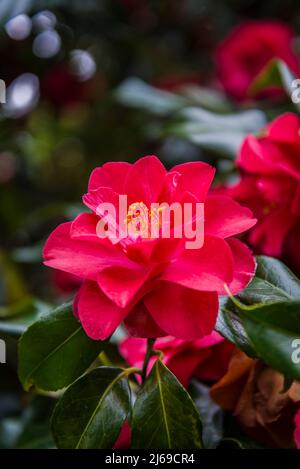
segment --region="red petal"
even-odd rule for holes
[[[90,191],[84,195],[82,199],[84,204],[95,213],[99,216],[104,214],[102,209],[101,211],[99,205],[109,203],[113,205],[116,210],[116,219],[117,219],[119,204],[119,194],[111,189],[106,187],[102,187],[95,190]]]
[[[137,337],[146,338],[150,338],[161,337],[167,334],[159,327],[150,314],[144,303],[141,302],[136,305],[125,319],[124,323],[128,331],[132,336]]]
[[[257,220],[253,218],[252,213],[248,208],[242,206],[229,197],[223,196],[209,196],[205,203],[205,225],[204,223],[205,234],[226,238],[243,232],[254,226]]]
[[[129,260],[121,250],[111,245],[102,243],[100,239],[96,241],[86,241],[70,238],[70,230],[73,223],[69,222],[60,225],[52,232],[45,244],[43,252],[44,264],[50,267],[65,271],[78,276],[82,278],[86,278],[92,280],[96,280],[99,272],[106,267],[117,265],[126,267],[137,266],[133,262]]]
[[[206,236],[204,245],[201,249],[193,250],[184,250],[180,257],[168,266],[161,279],[176,283],[193,289],[207,291],[216,291],[224,293],[224,283],[231,283],[233,276],[233,260],[231,251],[226,242],[220,238]]]
[[[146,296],[144,302],[155,321],[166,333],[175,337],[187,340],[191,340],[202,337],[211,333],[216,321],[218,309],[218,296],[216,293],[193,290],[166,282],[160,288],[153,290],[150,294]]]
[[[85,281],[79,290],[76,303],[77,313],[81,323],[85,331],[89,337],[95,340],[104,340],[108,338],[122,322],[128,311],[117,306],[102,293],[96,282]]]
[[[256,265],[254,258],[250,249],[243,243],[239,240],[234,238],[229,238],[227,242],[231,248],[234,261],[234,268],[233,279],[231,283],[229,284],[229,288],[232,294],[236,294],[245,288],[254,276]]]
[[[284,240],[290,230],[297,221],[297,217],[290,214],[286,207],[276,208],[250,232],[249,236],[250,242],[255,248],[256,252],[260,252],[266,255],[275,256],[280,256],[282,252]]]
[[[89,213],[82,213],[75,218],[71,225],[70,230],[70,237],[73,239],[87,241],[92,241],[99,242],[99,238],[97,234],[97,224],[99,220],[99,217],[93,214]]]
[[[128,269],[121,267],[111,267],[103,270],[98,276],[98,283],[102,291],[116,304],[120,307],[123,308],[129,304],[144,284],[150,273],[143,269]]]
[[[177,194],[182,194],[187,191],[195,195],[200,202],[204,202],[208,191],[210,187],[215,174],[215,169],[207,163],[201,162],[188,162],[173,167],[170,173],[176,172],[180,174],[180,176],[176,181],[176,190]]]
[[[299,119],[297,115],[292,113],[285,113],[274,120],[268,127],[268,135],[273,141],[281,143],[296,143],[299,139]]]
[[[91,191],[103,187],[111,188],[114,191],[118,193],[124,193],[124,182],[129,171],[131,167],[131,164],[124,162],[107,162],[103,166],[95,168],[91,174],[89,181],[88,190]]]
[[[125,192],[128,196],[128,200],[129,204],[136,202],[142,202],[149,207],[151,203],[157,201],[158,196],[162,189],[164,178],[166,171],[163,165],[156,156],[148,156],[141,158],[133,165],[128,173],[125,185]]]

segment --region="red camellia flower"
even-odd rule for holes
[[[222,43],[217,47],[216,56],[217,75],[226,92],[238,100],[244,100],[250,97],[249,91],[249,87],[255,78],[271,60],[277,58],[281,59],[297,74],[299,70],[299,64],[298,59],[292,48],[292,43],[295,36],[292,30],[286,24],[272,20],[266,21],[251,21],[243,23],[236,27]],[[262,96],[279,93],[274,88],[266,90]]]
[[[300,449],[300,410],[299,410],[296,415],[295,420],[296,430],[295,428],[294,436],[297,447]]]
[[[229,342],[222,338],[217,332],[213,331],[210,335],[204,337],[193,341],[185,341],[178,339],[169,336],[157,339],[153,348],[163,352],[163,361],[185,387],[187,387],[189,380],[193,376],[205,381],[215,381],[221,378],[227,372],[228,366],[234,346]],[[145,339],[128,337],[119,346],[120,352],[126,360],[131,366],[142,367],[146,351],[147,343]],[[156,360],[154,356],[147,371]]]
[[[242,145],[237,162],[242,174],[241,181],[226,193],[251,208],[259,223],[249,232],[249,242],[255,249],[257,253],[283,258],[296,272],[300,272],[300,255],[299,250],[300,228],[300,147],[299,120],[297,116],[291,113],[287,113],[274,120],[259,137],[248,136]]]
[[[108,338],[123,321],[131,334],[140,337],[159,337],[168,335],[187,340],[192,340],[210,334],[215,324],[218,310],[218,294],[225,295],[224,284],[235,294],[246,286],[254,274],[255,262],[249,249],[240,241],[232,236],[243,232],[254,225],[255,221],[250,210],[240,205],[228,197],[207,194],[214,176],[214,170],[210,165],[200,162],[185,163],[174,167],[168,173],[156,156],[140,158],[134,165],[123,162],[112,162],[95,169],[91,175],[87,194],[82,199],[91,212],[81,214],[72,222],[62,224],[56,228],[47,241],[44,250],[44,263],[48,266],[74,274],[83,280],[75,301],[74,310],[88,336],[96,340]],[[142,225],[146,224],[146,208],[155,202],[186,204],[204,203],[205,219],[204,244],[197,249],[188,249],[184,238],[149,237],[129,235],[120,241],[112,237],[100,238],[97,230],[99,223],[107,215],[99,212],[99,204],[109,203],[118,209],[119,194],[127,196],[129,209],[125,221],[131,223],[133,208],[140,207]],[[194,224],[194,214],[188,222]],[[115,220],[115,224],[119,225],[121,220]]]

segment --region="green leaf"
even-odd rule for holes
[[[270,366],[280,371],[290,379],[300,379],[300,365],[292,359],[294,350],[294,340],[300,338],[300,282],[290,270],[281,262],[273,258],[265,256],[257,256],[257,269],[255,277],[249,285],[241,294],[237,295],[237,299],[231,298],[222,301],[216,329],[223,335],[250,356],[258,357]]]
[[[130,390],[127,378],[127,371],[119,368],[100,367],[83,376],[67,389],[55,408],[52,420],[52,431],[58,447],[65,449],[82,449],[111,448],[117,438],[130,410]]]
[[[280,261],[274,258],[266,256],[257,256],[257,268],[255,276],[256,283],[254,287],[251,283],[239,297],[242,301],[248,298],[247,302],[251,303],[260,302],[260,303],[271,302],[286,300],[300,300],[300,280]],[[253,297],[256,288],[256,295]]]
[[[74,318],[72,310],[72,304],[69,303],[61,306],[47,314],[39,318],[35,323],[30,326],[22,336],[19,343],[19,377],[25,390],[29,389],[31,385],[35,385],[39,388],[48,391],[52,391],[64,388],[71,383],[83,373],[92,363],[97,357],[102,350],[105,342],[91,340],[85,333],[78,321]]]
[[[178,115],[188,122],[198,124],[200,131],[204,126],[204,129],[215,131],[219,130],[224,131],[229,129],[245,133],[254,133],[260,131],[262,127],[266,124],[266,116],[261,110],[254,109],[232,113],[223,114],[219,114],[211,112],[199,107],[189,107],[180,111]]]
[[[250,340],[246,332],[241,319],[236,313],[234,305],[230,299],[226,298],[220,298],[220,304],[218,316],[217,321],[215,328],[220,334],[228,340],[233,343],[250,357],[256,357],[256,353]]]
[[[126,106],[140,109],[160,116],[164,116],[176,111],[187,105],[188,101],[184,98],[178,95],[165,91],[159,89],[147,84],[138,78],[129,78],[119,86],[115,92],[115,97],[117,101]]]
[[[257,267],[255,275],[253,279],[244,291],[237,295],[237,299],[245,305],[262,305],[281,302],[300,300],[300,281],[282,262],[274,258],[266,256],[257,256]],[[244,322],[239,311],[230,298],[220,298],[220,308],[216,328],[219,333],[236,345],[248,355],[253,357],[257,356],[257,352],[254,348],[252,341],[244,326]]]
[[[251,110],[221,115],[210,112],[201,108],[193,107],[188,107],[178,112],[177,117],[181,121],[168,124],[163,132],[166,135],[174,135],[178,137],[183,138],[202,148],[216,152],[228,157],[234,158],[246,134],[258,132],[266,123],[266,118],[264,113],[258,110]]]
[[[134,448],[157,449],[173,449],[202,448],[200,416],[190,396],[177,379],[166,367],[160,360],[157,360],[152,369],[145,383],[139,392],[137,396],[133,411],[132,420],[132,444]]]
[[[285,62],[279,59],[274,59],[269,62],[257,76],[251,85],[249,90],[251,95],[255,95],[260,92],[270,87],[282,87],[288,97],[291,98],[294,89],[293,82],[296,77]],[[299,104],[292,101],[299,112],[300,107]]]
[[[180,93],[184,96],[188,98],[193,104],[204,108],[209,110],[213,112],[222,113],[229,112],[232,110],[232,106],[231,102],[227,99],[226,95],[218,90],[204,87],[197,85],[188,84],[180,87]]]
[[[294,351],[293,344],[294,340],[300,338],[300,301],[290,301],[288,302],[274,303],[247,308],[239,307],[239,314],[242,319],[243,325],[248,336],[255,350],[257,356],[270,366],[280,371],[284,374],[297,380],[300,380],[300,364],[293,361],[292,356]]]

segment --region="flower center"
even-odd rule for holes
[[[128,233],[129,236],[134,239],[141,238],[149,238],[155,236],[158,232],[161,225],[161,214],[163,207],[156,208],[156,207],[148,209],[148,207],[142,202],[134,202],[129,206],[125,221],[127,225]]]

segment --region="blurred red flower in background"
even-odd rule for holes
[[[166,365],[175,375],[182,384],[187,387],[189,381],[192,376],[205,381],[215,381],[221,378],[227,370],[229,361],[234,347],[231,343],[222,338],[217,332],[213,331],[210,335],[204,337],[190,342],[174,338],[169,336],[157,339],[154,345],[154,349],[159,350],[163,352],[163,360]],[[128,337],[119,346],[119,350],[122,355],[131,366],[142,367],[146,351],[147,343],[145,339],[141,339]],[[152,357],[148,371],[149,372],[157,357]]]
[[[207,195],[214,176],[214,169],[209,165],[201,162],[187,163],[173,167],[168,173],[158,158],[151,156],[140,159],[133,165],[124,162],[108,163],[94,170],[90,178],[88,192],[83,198],[85,205],[93,211],[79,215],[74,221],[62,224],[56,228],[47,241],[43,252],[45,265],[79,276],[84,281],[78,292],[74,306],[74,310],[87,334],[95,340],[108,338],[123,320],[131,335],[139,337],[159,337],[168,335],[187,340],[200,338],[211,333],[215,324],[218,310],[218,294],[226,294],[223,284],[227,284],[234,294],[242,290],[249,282],[254,274],[255,262],[250,250],[240,241],[232,236],[243,232],[255,224],[251,211],[228,197]],[[152,202],[205,203],[205,234],[203,248],[186,250],[184,238],[137,238],[129,236],[114,244],[108,238],[102,239],[97,235],[97,227],[100,217],[97,210],[101,202],[111,202],[118,212],[119,194],[127,194],[129,205],[139,203],[149,207]]]
[[[100,97],[106,92],[107,84],[103,75],[99,72],[92,78],[86,81],[81,81],[66,63],[56,64],[56,65],[46,73],[41,82],[41,87],[42,97],[48,100],[51,104],[57,108],[73,107],[73,106],[87,101],[91,98]]]
[[[278,58],[283,60],[290,68],[295,73],[299,72],[299,61],[293,50],[293,40],[295,36],[291,28],[287,25],[278,21],[270,20],[265,21],[248,21],[237,26],[219,45],[216,52],[216,57],[217,75],[226,92],[237,100],[244,100],[250,98],[249,87],[255,78],[272,59]],[[278,94],[279,89],[266,89],[261,96],[264,97],[271,95]]]
[[[283,258],[296,273],[300,273],[300,252],[299,248],[300,230],[300,133],[299,118],[291,113],[286,113],[273,121],[260,136],[256,137],[251,135],[246,138],[242,146],[237,160],[237,164],[241,171],[241,181],[235,186],[230,188],[225,192],[241,203],[251,208],[258,221],[256,225],[249,233],[248,238],[251,245],[257,253]]]

